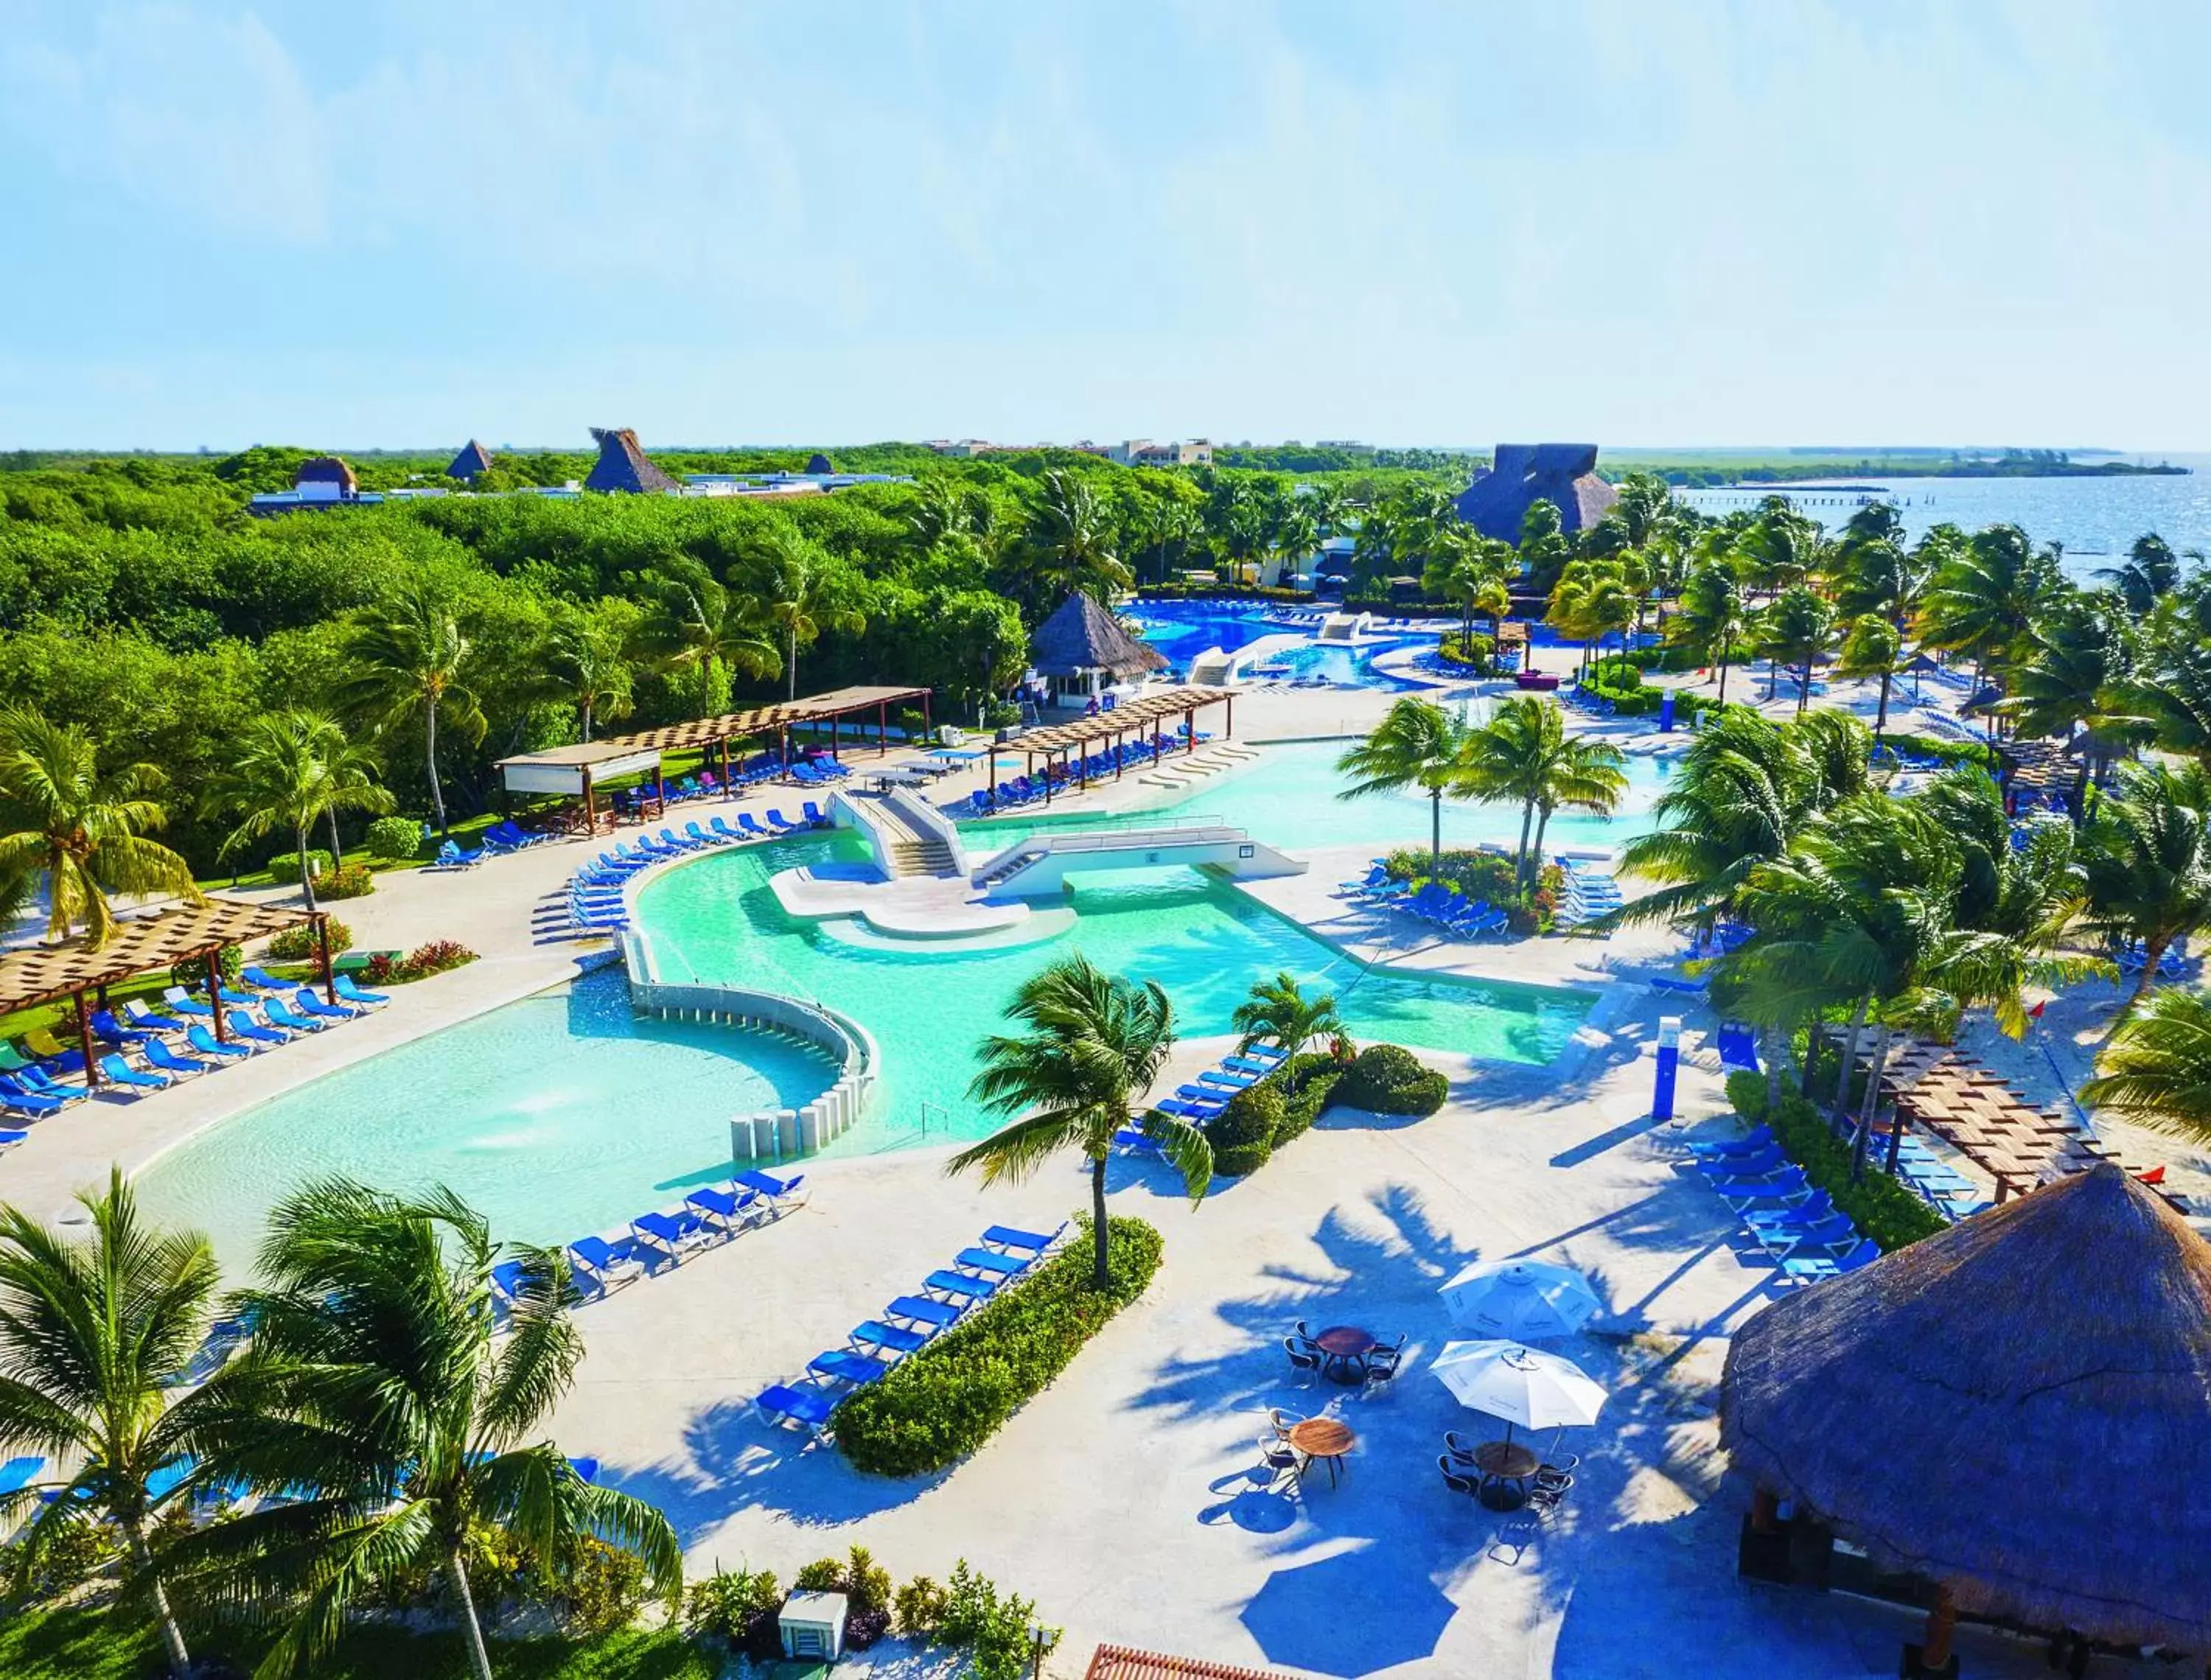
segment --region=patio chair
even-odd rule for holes
[[[138,1091],[167,1088],[173,1081],[171,1075],[139,1070],[129,1065],[119,1053],[111,1053],[99,1058],[98,1065],[103,1079],[112,1085]]]
[[[965,1310],[965,1304],[955,1305],[918,1296],[906,1295],[893,1298],[885,1309],[885,1316],[930,1326],[930,1333],[946,1328],[956,1322]]]
[[[1563,1454],[1559,1460],[1542,1462],[1535,1474],[1534,1483],[1539,1486],[1548,1483],[1563,1483],[1569,1486],[1582,1460],[1579,1454]]]
[[[1398,1372],[1407,1340],[1407,1335],[1402,1332],[1394,1344],[1379,1346],[1371,1351],[1366,1357],[1366,1381],[1368,1386],[1390,1381]]]
[[[805,1390],[776,1383],[762,1392],[756,1399],[756,1407],[767,1422],[780,1426],[797,1426],[815,1438],[827,1431],[839,1400],[817,1390]]]
[[[152,1011],[142,1001],[131,999],[123,1005],[124,1018],[135,1026],[158,1034],[182,1034],[185,1030],[185,1023]]]
[[[174,1077],[209,1072],[215,1065],[212,1062],[182,1055],[171,1049],[162,1040],[155,1039],[146,1044],[144,1052],[150,1065],[156,1069]]]
[[[1305,1465],[1305,1459],[1280,1435],[1261,1435],[1257,1442],[1261,1456],[1261,1467],[1268,1472],[1267,1490],[1271,1492],[1286,1479],[1293,1485],[1299,1484]]]
[[[194,1024],[187,1030],[187,1043],[196,1055],[226,1060],[243,1059],[254,1054],[252,1048],[233,1042],[217,1041],[206,1025]]]
[[[1295,1337],[1284,1337],[1282,1345],[1293,1369],[1299,1371],[1318,1371],[1323,1357],[1318,1350],[1309,1342],[1302,1342]]]
[[[733,1235],[750,1224],[752,1212],[760,1200],[756,1192],[736,1192],[706,1186],[687,1195],[685,1204],[699,1216],[718,1224],[724,1231]]]
[[[1548,1481],[1538,1479],[1531,1482],[1527,1487],[1525,1509],[1534,1513],[1541,1520],[1555,1514],[1574,1484],[1574,1478],[1569,1473]]]
[[[1439,1472],[1447,1487],[1455,1492],[1472,1497],[1479,1495],[1479,1478],[1463,1474],[1455,1467],[1452,1454],[1439,1454],[1437,1462]]]
[[[769,1212],[777,1218],[788,1209],[803,1205],[807,1196],[804,1192],[805,1175],[798,1174],[784,1180],[759,1169],[748,1169],[736,1175],[732,1181],[737,1187],[754,1192],[766,1200]]]
[[[848,1333],[848,1343],[876,1358],[898,1357],[918,1351],[930,1339],[924,1333],[906,1327],[890,1325],[877,1320],[867,1320]]]
[[[1022,1249],[1039,1255],[1049,1249],[1069,1228],[1068,1222],[1063,1221],[1057,1230],[1047,1236],[1001,1225],[992,1225],[983,1233],[982,1241],[986,1244],[1003,1249]]]
[[[578,1239],[568,1244],[566,1251],[578,1278],[592,1293],[605,1296],[617,1278],[644,1272],[645,1264],[637,1253],[633,1239],[623,1239],[618,1245],[595,1235]]]
[[[857,1387],[878,1381],[888,1368],[884,1363],[847,1349],[827,1350],[809,1361],[807,1369],[809,1375],[830,1381],[848,1383]]]
[[[658,1249],[673,1264],[680,1264],[682,1257],[691,1250],[711,1242],[715,1233],[704,1218],[695,1212],[676,1215],[654,1211],[633,1218],[629,1226],[640,1249]]]

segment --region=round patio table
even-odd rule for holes
[[[1310,1459],[1325,1459],[1330,1468],[1331,1487],[1336,1486],[1342,1459],[1356,1443],[1356,1436],[1348,1426],[1336,1418],[1324,1417],[1305,1419],[1291,1426],[1284,1437],[1293,1449]]]
[[[1324,1356],[1324,1374],[1334,1381],[1345,1384],[1363,1381],[1366,1374],[1365,1358],[1379,1345],[1374,1336],[1366,1329],[1351,1326],[1336,1326],[1323,1329],[1311,1339]]]
[[[1524,1481],[1538,1469],[1541,1460],[1536,1453],[1518,1442],[1494,1441],[1480,1444],[1474,1451],[1473,1462],[1482,1476],[1478,1496],[1485,1506],[1498,1510],[1514,1510],[1527,1502]]]

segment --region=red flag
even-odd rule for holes
[[[2042,1018],[2047,1003],[2047,1000],[2038,1002],[2026,1012],[2029,1018],[2039,1021]]]

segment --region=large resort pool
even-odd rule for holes
[[[1283,971],[1334,992],[1352,1036],[1509,1063],[1542,1064],[1558,1056],[1594,1002],[1587,991],[1399,976],[1367,968],[1227,884],[1187,867],[1078,875],[1067,897],[1007,938],[941,945],[874,938],[856,921],[805,922],[785,915],[766,882],[774,873],[808,863],[863,857],[863,842],[845,831],[704,855],[644,885],[637,910],[663,981],[741,984],[826,1004],[864,1024],[881,1048],[882,1079],[868,1117],[827,1151],[851,1155],[978,1138],[1002,1122],[966,1099],[978,1040],[999,1029],[1015,988],[1051,957],[1078,950],[1104,968],[1166,988],[1184,1037],[1223,1034],[1255,979]],[[303,1180],[335,1172],[392,1187],[445,1182],[484,1211],[504,1236],[549,1242],[607,1228],[727,1173],[730,1116],[808,1103],[833,1077],[818,1055],[763,1035],[634,1019],[619,971],[609,971],[500,1008],[245,1110],[152,1163],[140,1181],[153,1211],[208,1228],[231,1254],[248,1249],[274,1201]],[[1302,848],[1425,843],[1429,807],[1418,797],[1339,801],[1334,740],[1272,748],[1259,766],[1194,791],[1171,812],[1225,819]],[[1445,804],[1446,843],[1515,838],[1517,813]],[[1566,818],[1552,825],[1556,843],[1613,843],[1642,825],[1626,815],[1606,825]],[[1632,809],[1645,813],[1669,773],[1664,761],[1633,759]],[[976,855],[1036,824],[1027,817],[967,826]]]

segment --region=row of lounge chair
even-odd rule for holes
[[[1235,1092],[1250,1086],[1281,1066],[1285,1053],[1279,1048],[1256,1046],[1247,1052],[1227,1056],[1187,1084],[1178,1086],[1172,1097],[1151,1103],[1154,1109],[1196,1125],[1218,1115]],[[1160,1146],[1139,1127],[1117,1132],[1114,1146],[1125,1152],[1157,1154]]]
[[[1123,770],[1148,766],[1182,746],[1185,738],[1178,734],[1163,737],[1157,752],[1150,737],[1139,737],[1112,748],[1033,776],[1024,775],[1000,783],[995,792],[984,788],[941,807],[954,819],[970,819],[1044,801],[1048,790],[1058,792],[1085,779],[1097,780]],[[1210,732],[1198,731],[1196,739],[1200,743],[1211,739]]]
[[[571,923],[581,929],[613,932],[627,925],[623,885],[631,876],[657,864],[711,849],[771,840],[827,825],[830,819],[811,800],[803,803],[804,820],[795,822],[772,807],[762,822],[749,812],[738,813],[734,826],[718,814],[705,820],[688,820],[680,832],[671,826],[615,845],[575,871],[570,879],[567,897]]]
[[[331,1003],[309,988],[250,966],[241,976],[249,991],[226,991],[212,1004],[173,984],[163,993],[167,1012],[160,1012],[133,999],[117,1012],[96,1009],[88,1016],[95,1066],[103,1085],[136,1097],[354,1018],[390,1000],[359,988],[348,975],[336,976],[333,985],[339,1001]],[[39,1119],[91,1096],[82,1048],[64,1045],[43,1030],[0,1048],[0,1108]],[[25,1133],[0,1127],[0,1148],[21,1142]],[[224,1036],[212,1030],[220,1006]]]
[[[817,1353],[793,1381],[771,1384],[754,1401],[761,1417],[772,1425],[798,1428],[816,1439],[829,1431],[836,1409],[851,1393],[875,1381],[977,1307],[1019,1283],[1062,1239],[1069,1227],[1064,1223],[1048,1236],[1000,1225],[989,1226],[975,1245],[961,1249],[951,1266],[930,1272],[918,1293],[894,1296],[878,1317],[864,1320],[849,1332],[845,1346]]]
[[[692,1252],[731,1240],[804,1205],[807,1196],[804,1174],[782,1178],[756,1169],[740,1172],[725,1184],[694,1188],[677,1208],[647,1212],[631,1219],[626,1236],[591,1235],[568,1243],[566,1251],[578,1292],[586,1299],[603,1298],[615,1284],[680,1265]],[[506,1262],[494,1270],[494,1295],[509,1304],[524,1273],[521,1262]]]
[[[1339,884],[1338,895],[1395,912],[1410,915],[1460,937],[1479,938],[1503,933],[1509,925],[1507,913],[1481,899],[1468,897],[1449,884],[1432,880],[1417,885],[1392,874],[1384,862],[1377,859],[1365,879]]]
[[[1562,859],[1566,885],[1556,911],[1556,924],[1565,928],[1580,927],[1601,919],[1620,909],[1625,901],[1612,874],[1572,859]]]
[[[1692,1157],[1762,1251],[1774,1261],[1779,1279],[1792,1287],[1809,1284],[1858,1270],[1881,1255],[1878,1245],[1859,1233],[1849,1218],[1834,1206],[1827,1191],[1813,1187],[1798,1166],[1784,1154],[1770,1130],[1761,1126],[1748,1137],[1729,1142],[1692,1145]]]

